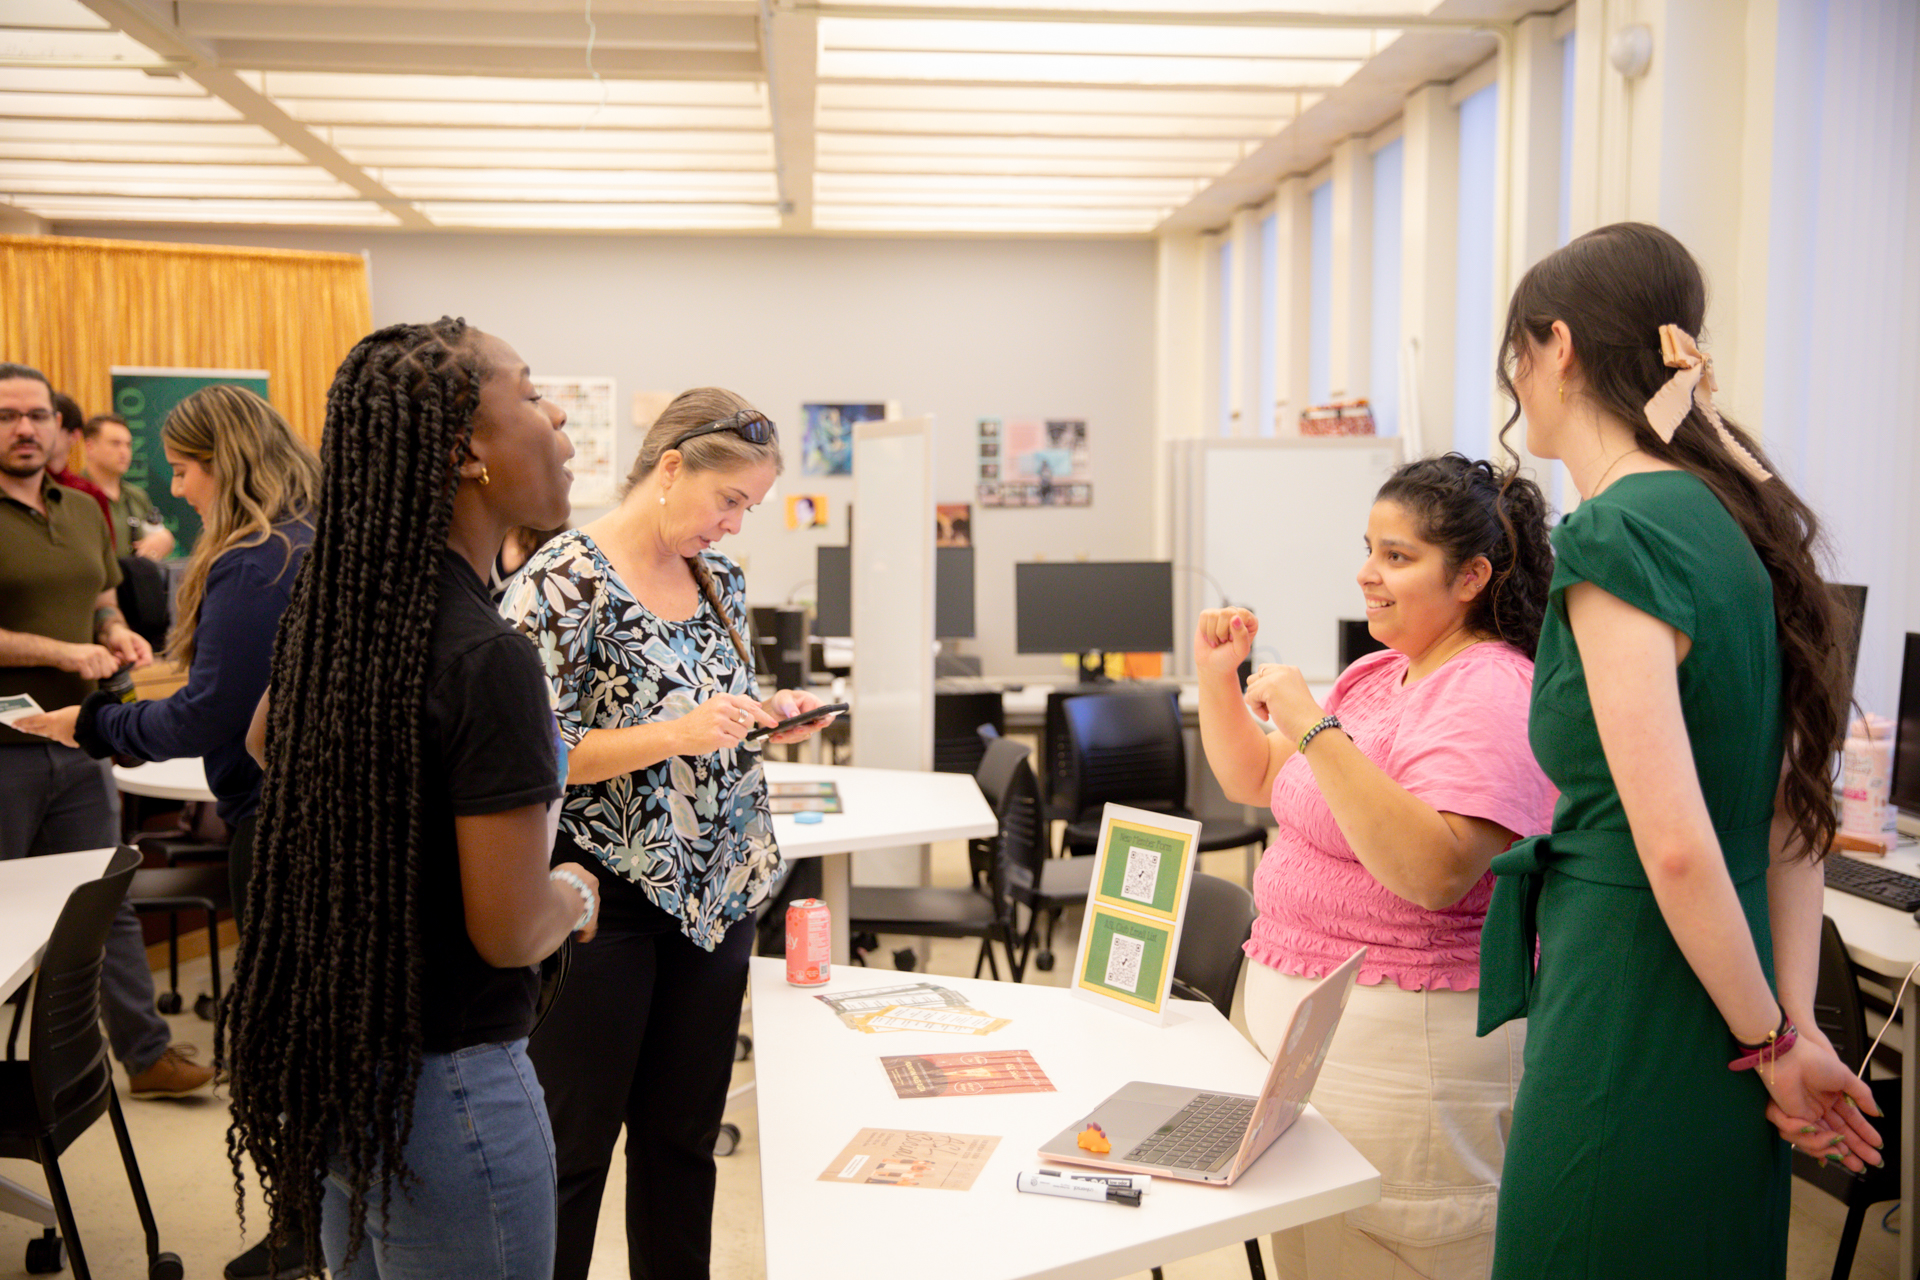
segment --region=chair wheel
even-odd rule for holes
[[[169,991],[158,994],[156,1001],[156,1007],[161,1014],[174,1015],[180,1013],[183,1006],[183,999],[177,991]]]
[[[25,1270],[31,1274],[49,1274],[65,1270],[64,1242],[54,1229],[48,1228],[44,1235],[28,1242],[25,1255]]]
[[[155,1255],[150,1263],[148,1275],[149,1280],[182,1280],[184,1272],[182,1263],[178,1255],[170,1252],[162,1252]]]
[[[210,1022],[214,1020],[215,1014],[215,1003],[210,993],[201,993],[196,999],[194,1005],[194,1013],[200,1020]]]
[[[741,1136],[741,1130],[731,1122],[723,1122],[715,1142],[714,1154],[718,1158],[730,1156],[737,1150]]]
[[[739,1062],[748,1060],[752,1055],[753,1042],[751,1036],[741,1033],[737,1035],[734,1056],[734,1061]]]
[[[1054,967],[1055,958],[1053,953],[1047,949],[1036,953],[1033,962],[1036,968],[1042,971],[1051,971]]]

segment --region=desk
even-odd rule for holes
[[[44,951],[51,930],[73,889],[101,876],[115,851],[109,848],[0,861],[0,999],[6,998],[26,982]],[[0,1211],[49,1227],[57,1225],[51,1201],[7,1179],[0,1177]]]
[[[971,775],[766,761],[764,768],[768,782],[831,781],[837,785],[844,813],[824,815],[818,824],[799,824],[793,815],[774,815],[774,834],[783,855],[789,858],[818,857],[822,858],[822,898],[831,912],[833,965],[846,966],[850,959],[848,917],[851,852],[994,835],[999,823]]]
[[[1842,892],[1828,890],[1824,899],[1825,914],[1834,920],[1855,964],[1884,980],[1890,993],[1897,991],[1908,972],[1920,958],[1920,928],[1909,913],[1897,911]],[[1901,1053],[1902,1065],[1901,1193],[1909,1224],[1913,1223],[1916,1194],[1920,1187],[1920,1077],[1920,990],[1910,984],[1899,1005],[1899,1024],[1888,1031],[1888,1039]],[[1911,1227],[1900,1234],[1898,1275],[1914,1276],[1920,1256],[1920,1232]],[[1909,843],[1886,856],[1886,865],[1909,874],[1920,874],[1920,853]]]
[[[113,775],[117,788],[124,793],[169,800],[211,802],[216,800],[207,783],[201,758],[182,758],[166,761],[154,762],[132,767],[114,766]]]
[[[1139,1209],[1017,1193],[1015,1173],[1042,1167],[1037,1148],[1130,1079],[1154,1080],[1254,1093],[1265,1076],[1266,1062],[1210,1004],[1176,1001],[1167,1027],[1157,1028],[1091,1005],[1062,988],[913,975],[966,994],[982,1010],[1014,1021],[986,1039],[912,1033],[864,1035],[846,1028],[813,994],[895,984],[910,975],[837,968],[828,988],[791,988],[780,960],[754,958],[751,971],[767,1280],[814,1280],[869,1268],[930,1280],[1108,1280],[1377,1201],[1380,1175],[1311,1108],[1231,1189],[1156,1180]],[[817,1178],[862,1126],[998,1135],[1002,1141],[967,1193],[820,1183]],[[1058,1090],[1054,1093],[900,1100],[876,1061],[882,1055],[963,1050],[1028,1048]]]

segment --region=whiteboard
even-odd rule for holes
[[[1331,682],[1338,674],[1337,620],[1365,617],[1356,577],[1365,555],[1363,539],[1373,496],[1399,462],[1400,441],[1394,437],[1176,441],[1176,502],[1176,564],[1183,560],[1200,573],[1176,575],[1185,593],[1184,643],[1190,646],[1193,621],[1200,609],[1220,606],[1222,592],[1231,603],[1252,609],[1261,620],[1253,660],[1298,665],[1309,682]]]

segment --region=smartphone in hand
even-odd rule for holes
[[[777,734],[827,718],[849,709],[849,704],[842,702],[826,704],[798,714],[772,726],[757,726],[746,734],[745,741],[751,741]]]

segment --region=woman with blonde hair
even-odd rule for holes
[[[747,733],[820,704],[809,693],[783,690],[759,699],[747,642],[745,581],[741,569],[715,549],[769,493],[783,463],[773,422],[732,392],[703,387],[677,396],[648,431],[618,508],[581,529],[564,532],[536,552],[509,587],[501,611],[533,640],[543,659],[568,758],[567,791],[555,856],[593,869],[604,911],[597,942],[575,952],[567,982],[529,1047],[546,1093],[558,1155],[559,1221],[555,1280],[584,1280],[614,1143],[625,1123],[628,1259],[633,1276],[669,1280],[707,1276],[716,1175],[713,1153],[728,1086],[753,934],[753,914],[779,870],[759,753]],[[819,730],[817,723],[770,739],[792,742]]]

